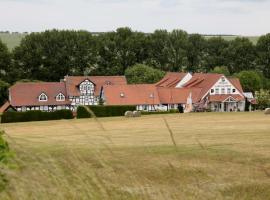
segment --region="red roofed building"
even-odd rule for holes
[[[9,99],[8,104],[14,108],[18,111],[37,110],[47,111],[51,111],[65,109],[76,110],[76,107],[80,105],[97,105],[100,99],[101,92],[103,85],[126,85],[127,83],[125,76],[66,76],[63,81],[59,82],[49,82],[21,83],[19,82],[9,88]],[[1,110],[5,111],[6,104]]]
[[[79,105],[98,105],[101,98],[105,105],[136,105],[138,110],[153,111],[162,110],[177,109],[180,105],[184,108],[186,112],[195,111],[202,111],[208,109],[219,112],[234,111],[244,111],[245,105],[245,97],[239,80],[235,78],[228,78],[221,74],[215,74],[197,73],[193,74],[187,73],[174,73],[168,72],[162,80],[155,84],[140,84],[128,85],[125,76],[66,76],[63,81],[54,83],[38,82],[40,83],[17,83],[9,89],[9,101],[2,110],[9,107],[15,108],[18,111],[35,110],[52,111],[62,109],[72,109],[74,112]]]

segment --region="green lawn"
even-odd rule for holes
[[[252,113],[205,113],[154,115],[130,119],[121,117],[93,119],[69,120],[7,124],[1,126],[6,132],[5,138],[9,141],[11,149],[15,152],[15,159],[13,163],[13,168],[4,170],[8,183],[7,187],[0,195],[0,199],[128,199],[217,199],[269,199],[270,191],[270,117],[260,112]],[[176,146],[172,145],[174,140]]]

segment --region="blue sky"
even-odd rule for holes
[[[109,31],[114,30],[118,27],[128,26],[137,31],[152,32],[156,29],[183,29],[191,33],[216,34],[260,35],[270,32],[270,0],[0,0],[0,29],[12,31],[40,31],[53,28],[62,29],[80,29],[92,31]]]

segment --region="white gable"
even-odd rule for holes
[[[80,88],[80,92],[83,94],[93,94],[94,92],[94,85],[91,81],[87,80],[86,80],[82,82],[79,87]]]
[[[210,95],[223,94],[238,94],[242,96],[242,95],[236,87],[224,76],[220,78],[212,87],[209,92],[210,92]]]
[[[191,81],[192,75],[190,73],[187,73],[184,77],[176,86],[176,88],[182,88],[190,79]]]

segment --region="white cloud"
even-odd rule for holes
[[[104,31],[113,30],[121,26],[128,26],[135,30],[150,32],[156,29],[165,28],[169,30],[180,28],[189,32],[193,32],[213,34],[232,34],[253,35],[264,34],[270,31],[270,25],[266,19],[270,19],[270,14],[268,11],[270,4],[270,0],[177,0],[75,0],[0,0],[0,8],[1,6],[0,18],[1,30],[20,31],[40,31],[53,28],[64,29],[83,29],[91,31]]]

